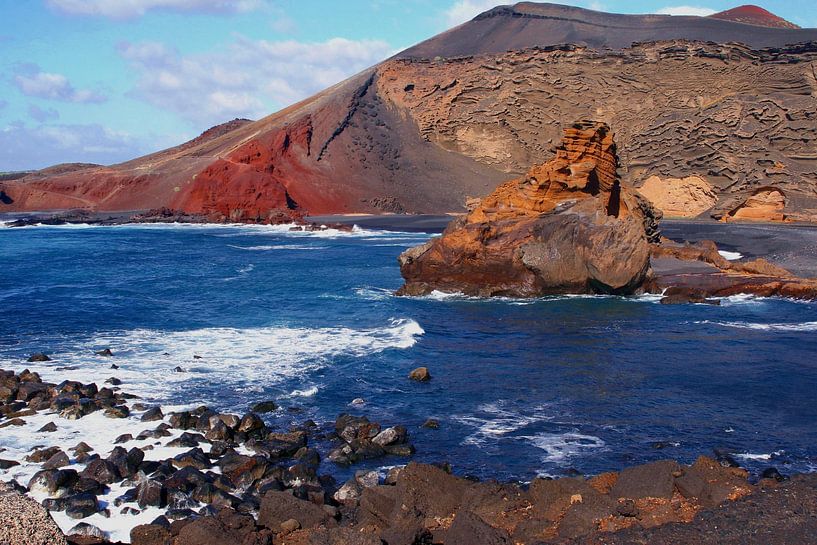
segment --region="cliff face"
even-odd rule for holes
[[[483,296],[533,296],[564,293],[633,293],[645,281],[649,267],[649,238],[657,238],[654,215],[645,201],[622,185],[617,173],[618,161],[612,135],[606,124],[584,121],[567,128],[552,160],[530,169],[526,176],[503,183],[466,216],[453,222],[439,238],[407,251],[400,257],[401,271],[407,282],[398,294],[421,295],[435,290]]]
[[[547,4],[524,3],[495,9],[295,105],[253,123],[237,120],[210,130],[191,142],[119,165],[51,169],[0,182],[0,211],[65,209],[138,210],[165,207],[212,216],[214,220],[264,221],[307,213],[382,212],[442,213],[462,210],[467,197],[484,197],[501,181],[547,159],[567,120],[591,117],[616,127],[619,152],[628,169],[621,173],[625,183],[638,187],[653,175],[662,180],[699,177],[716,197],[709,209],[696,202],[694,212],[726,217],[742,207],[761,188],[776,188],[784,198],[781,218],[810,220],[817,217],[817,153],[817,30],[760,27],[711,18],[613,15]],[[746,47],[675,39],[742,40],[756,46],[774,45],[777,49],[755,50]],[[595,49],[580,45],[552,45],[569,41],[617,49]],[[630,46],[632,39],[673,39]],[[789,47],[783,44],[812,39],[815,43]]]

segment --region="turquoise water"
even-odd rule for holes
[[[724,300],[722,306],[661,306],[656,298],[560,297],[535,300],[480,300],[440,295],[414,299],[391,296],[401,282],[396,256],[431,235],[376,231],[296,233],[272,226],[160,226],[0,228],[0,368],[37,368],[46,380],[121,378],[124,389],[168,406],[207,404],[220,410],[242,412],[259,400],[274,399],[283,407],[267,419],[281,429],[310,418],[326,426],[341,412],[363,414],[386,425],[406,424],[420,462],[450,461],[458,473],[509,480],[528,480],[537,474],[596,473],[665,457],[688,461],[722,447],[755,472],[773,464],[784,472],[811,470],[817,457],[817,305],[792,301],[738,297]],[[425,385],[408,381],[407,372],[420,365],[429,366],[434,379]],[[32,366],[23,359],[36,350],[49,353],[54,361]],[[439,431],[419,427],[429,417],[440,421]],[[111,347],[113,360],[93,355],[94,350]],[[370,462],[374,466],[404,463],[392,458]],[[323,470],[343,476],[344,470],[326,464]],[[357,397],[364,405],[349,405]]]

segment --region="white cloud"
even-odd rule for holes
[[[225,14],[248,12],[259,8],[264,4],[264,0],[46,0],[49,6],[59,11],[73,15],[98,16],[116,19],[124,19],[144,16],[149,10],[168,10],[182,12],[220,13]]]
[[[393,52],[388,43],[375,40],[354,41],[337,37],[317,44],[294,41],[255,41],[240,37],[221,51],[186,56],[161,43],[120,44],[119,52],[132,66],[138,75],[137,86],[131,94],[160,108],[174,112],[203,128],[237,117],[257,118],[270,114],[273,110],[301,100],[378,62]]]
[[[100,103],[106,100],[105,96],[95,91],[84,89],[75,89],[66,76],[62,74],[43,72],[35,65],[23,65],[18,68],[18,73],[14,78],[14,83],[25,96],[79,103]]]
[[[705,17],[716,13],[716,10],[707,7],[685,6],[669,6],[664,8],[659,9],[656,13],[661,14],[679,16],[698,16]]]
[[[18,122],[0,129],[0,171],[8,171],[36,169],[64,162],[84,162],[108,164],[124,161],[152,150],[144,142],[125,133],[117,132],[96,124],[82,125],[68,125],[68,124],[28,126]]]
[[[481,13],[499,5],[503,4],[501,0],[457,0],[449,9],[445,11],[445,16],[450,26],[455,26],[470,20]]]

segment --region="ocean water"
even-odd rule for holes
[[[667,457],[688,462],[717,448],[727,450],[754,472],[774,464],[784,473],[813,470],[817,461],[817,305],[780,299],[728,298],[719,306],[662,306],[656,297],[556,297],[533,300],[484,300],[439,294],[421,298],[397,298],[391,293],[402,284],[396,256],[432,235],[378,231],[291,233],[284,227],[173,225],[0,228],[0,368],[34,369],[47,380],[71,379],[102,382],[113,375],[124,381],[121,388],[167,407],[208,405],[219,410],[242,413],[258,401],[273,399],[282,407],[265,418],[280,430],[310,418],[327,427],[341,411],[364,415],[385,425],[405,424],[421,462],[450,462],[456,473],[503,480],[528,481],[538,475],[591,474]],[[69,425],[72,446],[87,433],[115,435],[144,425],[88,417]],[[55,440],[52,435],[0,430],[1,457]],[[406,379],[411,368],[429,366],[434,379],[420,385]],[[51,354],[53,362],[26,364],[25,357],[38,350]],[[352,469],[405,464],[400,458],[383,458]],[[344,479],[351,471],[325,462],[323,470]],[[438,431],[420,427],[430,417],[441,422]],[[93,351],[110,347],[115,358],[96,357]]]

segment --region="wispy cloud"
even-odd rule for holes
[[[128,134],[111,130],[98,124],[78,125],[65,124],[28,126],[19,122],[0,129],[0,171],[24,170],[43,167],[65,162],[85,162],[107,164],[120,162],[149,151],[143,141]]]
[[[164,10],[168,11],[231,14],[252,11],[266,4],[265,0],[46,0],[48,5],[54,9],[67,14],[87,16],[97,16],[115,19],[128,19],[142,16],[153,10]]]
[[[470,20],[481,13],[503,3],[498,0],[457,0],[449,9],[445,11],[446,22],[451,26],[455,26]]]
[[[271,108],[282,107],[305,98],[338,82],[361,70],[378,62],[393,52],[391,46],[383,41],[334,38],[324,42],[310,43],[291,40],[274,42],[239,37],[222,51],[191,55],[183,55],[165,44],[154,42],[119,44],[120,53],[133,67],[139,78],[132,95],[163,109],[174,112],[203,128],[236,117],[257,118],[271,113]]]
[[[662,8],[656,11],[657,14],[661,14],[679,16],[698,16],[705,17],[716,13],[716,10],[707,7],[691,6],[670,6]]]
[[[17,73],[14,77],[14,82],[18,89],[26,96],[77,103],[101,103],[107,99],[104,95],[96,91],[85,89],[75,89],[67,77],[61,74],[45,72],[35,65],[26,64],[17,66]]]

